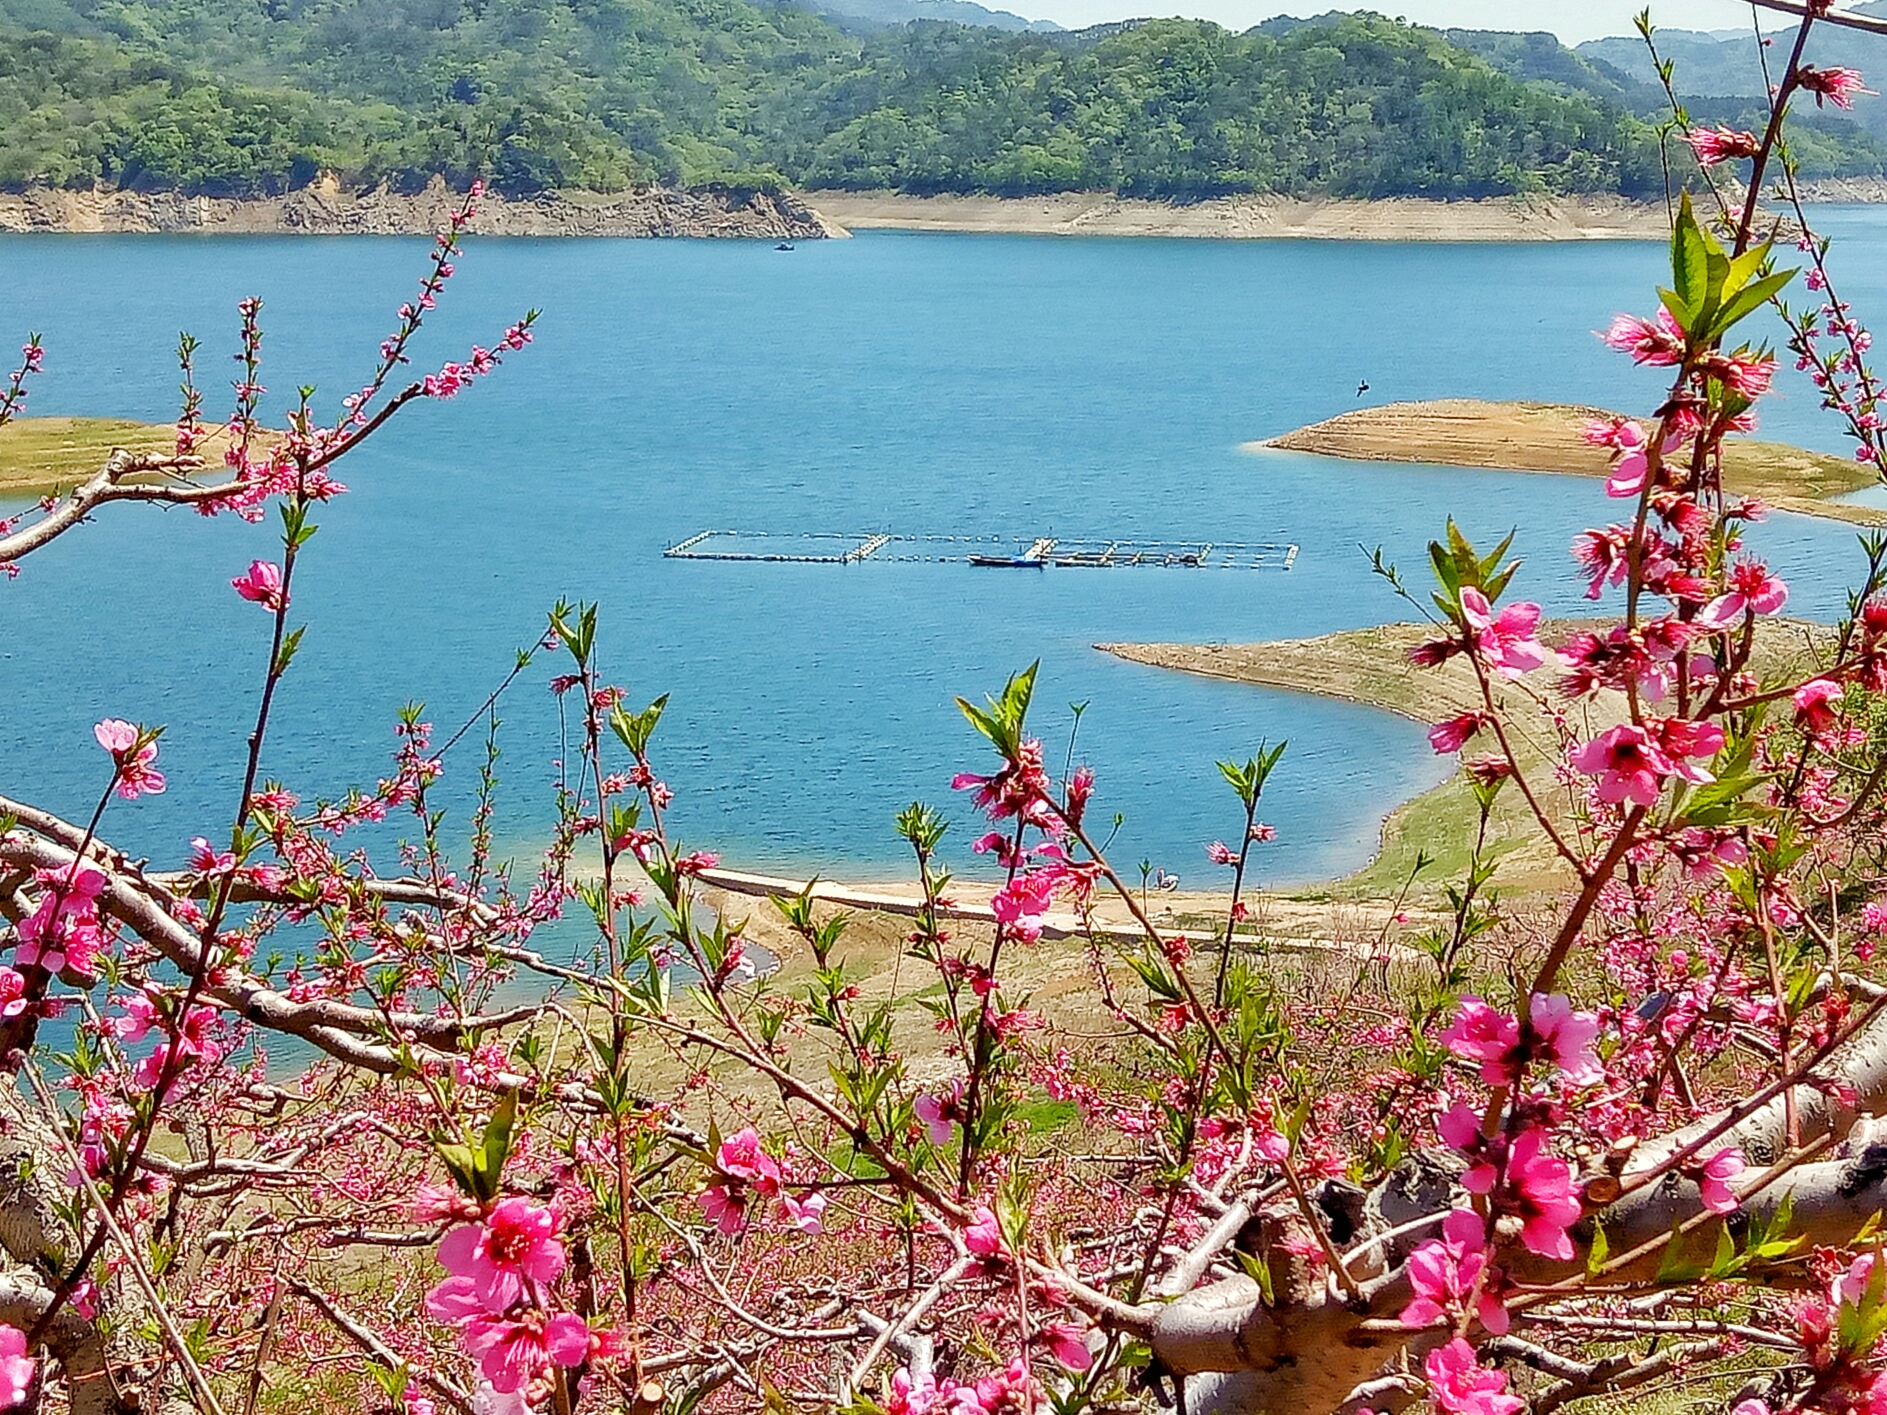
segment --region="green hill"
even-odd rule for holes
[[[286,190],[330,169],[351,185],[417,186],[437,171],[458,185],[482,175],[508,191],[718,182],[1009,194],[1088,189],[1182,199],[1237,192],[1471,197],[1513,192],[1661,191],[1656,139],[1624,91],[1576,81],[1600,66],[1532,41],[1483,56],[1437,33],[1366,14],[1235,33],[1201,21],[1147,21],[1070,33],[1028,33],[923,20],[878,28],[838,24],[801,8],[736,0],[0,0],[0,186],[113,186],[238,195]],[[1881,171],[1881,150],[1858,136],[1832,160],[1849,169]]]

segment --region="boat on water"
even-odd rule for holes
[[[1043,569],[1047,563],[1045,559],[1022,556],[1010,556],[979,554],[973,554],[967,557],[970,564],[976,566],[1000,568],[1028,568]]]
[[[782,251],[789,252],[795,250],[795,246],[789,242],[782,242],[775,245],[776,251]]]

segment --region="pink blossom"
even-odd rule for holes
[[[204,837],[194,837],[191,842],[190,867],[194,873],[206,876],[216,876],[226,874],[234,870],[236,865],[236,858],[233,853],[216,851]]]
[[[1005,831],[991,830],[979,837],[972,845],[973,852],[979,854],[994,853],[999,864],[1008,869],[1020,868],[1026,853],[1019,850],[1013,837]]]
[[[140,741],[144,734],[134,724],[118,719],[104,719],[94,726],[94,734],[101,747],[111,754],[117,769],[117,792],[124,799],[135,799],[141,794],[161,794],[167,785],[163,774],[150,766],[159,753],[155,740]]]
[[[551,1364],[566,1367],[580,1366],[589,1355],[590,1333],[582,1318],[566,1312],[547,1317],[539,1310],[527,1309],[516,1320],[481,1314],[466,1319],[460,1328],[469,1353],[479,1360],[481,1373],[499,1393],[519,1391],[543,1374]]]
[[[998,1222],[992,1211],[987,1206],[980,1206],[974,1211],[972,1223],[964,1230],[965,1245],[972,1254],[987,1260],[1005,1257],[1008,1251]]]
[[[1041,743],[1034,738],[1021,743],[1015,758],[991,777],[961,772],[951,780],[953,790],[975,790],[975,802],[995,822],[1015,816],[1046,828],[1054,819],[1048,807],[1050,782],[1044,766]]]
[[[1462,1311],[1471,1293],[1475,1295],[1475,1314],[1487,1330],[1496,1335],[1505,1334],[1509,1326],[1508,1311],[1486,1283],[1478,1294],[1474,1292],[1488,1263],[1484,1221],[1470,1209],[1454,1209],[1443,1225],[1443,1240],[1430,1240],[1417,1247],[1408,1260],[1407,1273],[1417,1296],[1401,1312],[1400,1321],[1408,1327],[1422,1327]]]
[[[1829,679],[1816,679],[1802,685],[1792,694],[1798,722],[1814,737],[1824,737],[1836,723],[1838,706],[1844,695],[1841,685]]]
[[[16,961],[23,967],[39,966],[55,974],[70,969],[91,977],[97,956],[105,949],[106,937],[96,903],[108,883],[103,872],[89,866],[35,872],[39,891],[35,912],[19,922]]]
[[[1444,1142],[1459,1151],[1468,1152],[1478,1148],[1482,1140],[1482,1117],[1467,1103],[1458,1103],[1437,1118],[1437,1128]]]
[[[1434,751],[1441,755],[1460,751],[1465,744],[1488,721],[1486,713],[1477,711],[1465,712],[1435,724],[1428,733],[1428,738]]]
[[[1222,866],[1234,866],[1238,860],[1238,854],[1220,841],[1215,840],[1206,846],[1206,853],[1211,863]]]
[[[1437,1409],[1445,1415],[1514,1415],[1526,1405],[1520,1397],[1506,1393],[1507,1379],[1505,1374],[1480,1366],[1472,1348],[1465,1340],[1457,1338],[1427,1355],[1424,1368]]]
[[[791,1226],[813,1237],[823,1233],[823,1215],[828,1205],[827,1197],[821,1192],[813,1192],[798,1200],[790,1194],[781,1194],[781,1204]]]
[[[139,1062],[133,1071],[133,1078],[140,1087],[155,1092],[164,1081],[165,1072],[170,1071],[173,1080],[188,1061],[198,1060],[210,1065],[221,1059],[224,1051],[211,1034],[216,1015],[213,1007],[199,1006],[191,1009],[183,1019],[174,1038],[170,1038]]]
[[[28,1355],[27,1338],[23,1332],[9,1325],[0,1325],[0,1409],[9,1409],[26,1403],[31,1396],[36,1364]]]
[[[1480,997],[1469,995],[1462,998],[1455,1018],[1438,1039],[1457,1057],[1481,1062],[1481,1077],[1486,1084],[1497,1087],[1511,1085],[1518,1075],[1515,1059],[1520,1039],[1519,1025],[1515,1019],[1489,1006]]]
[[[286,603],[281,569],[271,562],[258,560],[253,562],[245,574],[231,580],[231,585],[243,599],[260,604],[271,610],[280,610]]]
[[[1643,728],[1627,723],[1618,725],[1572,751],[1570,761],[1580,771],[1600,777],[1596,792],[1600,800],[1615,805],[1629,800],[1647,809],[1657,803],[1664,779],[1676,769]]]
[[[482,1225],[465,1225],[449,1231],[439,1245],[438,1260],[452,1274],[470,1279],[477,1297],[493,1312],[503,1312],[528,1295],[527,1282],[541,1287],[552,1282],[564,1268],[567,1256],[559,1237],[562,1221],[554,1210],[536,1206],[520,1196],[499,1201]]]
[[[991,898],[991,910],[998,921],[1007,926],[1010,933],[1025,942],[1033,942],[1041,936],[1042,918],[1051,904],[1058,871],[1042,870],[1014,876]]]
[[[1866,1252],[1856,1256],[1844,1274],[1834,1280],[1830,1293],[1830,1301],[1837,1305],[1842,1304],[1857,1305],[1863,1301],[1874,1271],[1875,1253]]]
[[[975,1382],[973,1402],[962,1393],[958,1395],[957,1415],[1006,1415],[1013,1411],[1031,1411],[1040,1408],[1046,1397],[1033,1377],[1026,1362],[1019,1357],[1012,1360],[1004,1370],[980,1378]]]
[[[1826,100],[1843,109],[1851,109],[1855,94],[1870,94],[1874,92],[1863,87],[1864,77],[1856,70],[1840,67],[1817,68],[1805,65],[1798,70],[1797,81],[1801,89],[1814,95],[1818,108]]]
[[[1601,337],[1610,348],[1630,354],[1637,364],[1654,366],[1674,366],[1682,361],[1685,347],[1685,335],[1666,309],[1660,308],[1652,319],[1626,314],[1617,315]]]
[[[1704,1162],[1697,1176],[1701,1200],[1707,1210],[1717,1214],[1729,1214],[1738,1207],[1738,1199],[1728,1182],[1739,1176],[1747,1166],[1740,1149],[1730,1146],[1719,1150]]]
[[[722,1234],[731,1236],[740,1232],[745,1223],[745,1199],[728,1185],[716,1184],[705,1188],[698,1197],[705,1219],[716,1227]]]
[[[1597,1015],[1588,1011],[1574,1011],[1566,994],[1533,994],[1530,1006],[1530,1020],[1534,1032],[1547,1048],[1553,1060],[1569,1083],[1576,1086],[1592,1086],[1604,1078],[1604,1071],[1591,1047],[1601,1027]]]
[[[1635,440],[1623,436],[1618,444],[1620,453],[1608,476],[1607,495],[1614,498],[1637,497],[1643,489],[1649,472],[1648,446],[1643,433],[1636,423],[1625,423],[1624,427],[1637,436]],[[1682,429],[1672,431],[1662,444],[1661,455],[1668,456],[1679,449],[1688,436]]]
[[[914,1111],[918,1119],[926,1126],[931,1143],[940,1147],[948,1144],[952,1138],[954,1125],[958,1119],[963,1083],[959,1077],[947,1094],[940,1096],[921,1094],[914,1101]]]
[[[477,1294],[473,1281],[469,1277],[448,1277],[428,1291],[424,1300],[426,1311],[434,1320],[447,1325],[455,1325],[475,1317],[488,1314],[488,1310]]]
[[[1693,878],[1708,879],[1720,865],[1737,866],[1748,859],[1748,847],[1731,831],[1692,827],[1686,829],[1670,846],[1673,854]]]
[[[1269,1162],[1275,1164],[1283,1164],[1289,1157],[1292,1148],[1289,1139],[1274,1127],[1268,1125],[1258,1129],[1254,1136],[1255,1147],[1260,1155]]]
[[[133,1043],[141,1041],[158,1021],[157,1009],[152,999],[143,993],[129,995],[122,1003],[125,1015],[108,1020],[106,1028],[122,1042]]]
[[[1588,420],[1581,426],[1581,438],[1589,444],[1627,451],[1642,447],[1647,439],[1643,426],[1633,420],[1615,416],[1610,418]]]
[[[1728,159],[1754,157],[1758,149],[1758,141],[1753,133],[1718,126],[1714,128],[1696,127],[1685,133],[1685,139],[1692,148],[1700,165],[1704,167],[1714,166]]]
[[[1582,1217],[1583,1207],[1573,1191],[1570,1168],[1565,1161],[1544,1150],[1544,1131],[1529,1127],[1514,1140],[1508,1155],[1507,1180],[1512,1209],[1523,1218],[1521,1242],[1530,1252],[1566,1261],[1573,1257],[1574,1249],[1567,1229]]]
[[[1722,382],[1727,388],[1746,399],[1756,399],[1769,391],[1777,365],[1775,360],[1742,353],[1725,356],[1714,356],[1705,362],[1705,371]]]
[[[1091,1368],[1093,1357],[1087,1345],[1085,1328],[1073,1322],[1057,1321],[1044,1323],[1040,1329],[1039,1334],[1051,1357],[1068,1370],[1082,1372]]]
[[[1773,615],[1781,610],[1789,597],[1786,582],[1769,573],[1766,566],[1757,561],[1739,561],[1731,573],[1731,591],[1710,602],[1697,616],[1693,623],[1714,632],[1740,624],[1746,614]]]
[[[948,1378],[941,1388],[934,1376],[927,1372],[914,1378],[908,1369],[901,1369],[892,1376],[889,1398],[884,1408],[886,1415],[942,1415],[950,1398],[955,1388]]]
[[[1710,771],[1694,764],[1694,760],[1711,760],[1721,750],[1726,739],[1722,727],[1707,721],[1674,717],[1662,719],[1647,719],[1646,727],[1671,764],[1673,773],[1694,784],[1705,784],[1715,779]]]
[[[769,1196],[778,1193],[783,1174],[778,1162],[762,1148],[757,1132],[750,1126],[723,1141],[717,1155],[718,1168],[725,1174],[752,1185],[758,1192]]]
[[[1538,604],[1524,602],[1512,604],[1495,617],[1489,602],[1479,589],[1469,586],[1461,590],[1461,604],[1467,623],[1476,633],[1476,644],[1482,655],[1505,677],[1516,678],[1552,660],[1554,655],[1534,638],[1542,611]]]

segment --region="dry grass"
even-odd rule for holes
[[[1616,416],[1607,410],[1577,405],[1451,399],[1393,404],[1355,410],[1262,443],[1248,444],[1249,449],[1277,448],[1350,459],[1591,476],[1606,474],[1606,452],[1583,441],[1579,430],[1587,420]],[[1782,444],[1737,437],[1724,443],[1724,482],[1731,493],[1758,497],[1776,508],[1866,524],[1887,524],[1887,511],[1843,504],[1829,499],[1864,488],[1876,479],[1867,467],[1844,458]]]

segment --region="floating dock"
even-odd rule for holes
[[[705,530],[666,549],[666,558],[750,562],[844,564],[878,561],[961,563],[994,568],[1138,568],[1292,569],[1299,546],[1286,542],[1177,542],[1125,539],[1072,539],[1049,536],[954,536],[866,533]]]

